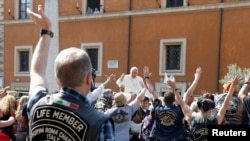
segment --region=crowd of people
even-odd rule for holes
[[[194,92],[201,76],[202,72],[201,67],[197,67],[194,76],[194,80],[182,96],[181,92],[176,86],[176,78],[171,78],[167,75],[164,81],[172,90],[165,93],[162,100],[158,95],[150,78],[152,74],[148,66],[143,67],[143,77],[138,76],[139,70],[137,67],[132,67],[129,74],[122,73],[115,83],[119,86],[119,91],[114,91],[107,86],[115,79],[115,75],[111,74],[100,86],[92,90],[93,81],[91,60],[86,51],[75,47],[71,47],[63,50],[56,56],[54,70],[56,81],[60,89],[54,93],[49,93],[47,79],[45,74],[48,60],[48,53],[53,32],[51,30],[51,21],[44,13],[42,5],[39,5],[36,13],[28,9],[27,11],[33,21],[41,30],[41,35],[34,51],[31,62],[30,75],[30,90],[28,96],[22,96],[17,100],[15,96],[7,94],[8,86],[4,88],[0,91],[0,141],[43,141],[47,140],[82,141],[203,141],[208,139],[208,125],[238,125],[245,124],[249,125],[250,105],[250,97],[248,96],[250,83],[250,74],[243,78],[238,75],[234,76],[230,81],[223,85],[224,91],[220,94],[213,94],[205,92],[198,98],[194,98]],[[244,78],[244,83],[239,91],[235,88],[240,85]]]
[[[14,91],[9,91],[10,87],[8,85],[0,90],[0,106],[1,104],[0,111],[0,140],[3,141],[25,141],[26,139],[28,128],[27,126],[23,126],[20,124],[24,123],[21,118],[22,118],[22,113],[23,107],[27,101],[28,100],[28,96],[26,95],[21,96],[18,92]],[[28,124],[24,124],[22,125],[26,125]]]

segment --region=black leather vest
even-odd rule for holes
[[[102,128],[102,124],[107,120],[109,120],[108,116],[98,112],[92,108],[86,99],[82,99],[75,97],[71,95],[67,95],[60,93],[56,94],[48,95],[41,99],[35,104],[31,110],[29,124],[30,128],[29,135],[30,141],[49,140],[57,140],[86,141],[96,141]]]

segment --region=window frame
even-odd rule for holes
[[[160,42],[160,47],[159,68],[159,75],[165,75],[165,73],[173,75],[180,76],[185,75],[186,61],[186,38],[176,38],[174,39],[161,39]],[[165,70],[166,66],[164,65],[166,64],[165,62],[167,55],[166,56],[166,51],[167,45],[180,45],[181,49],[180,58],[180,69],[178,70]]]
[[[81,49],[87,50],[88,49],[98,49],[98,64],[97,68],[98,67],[96,71],[96,76],[101,76],[102,74],[102,68],[103,52],[103,43],[101,42],[96,42],[94,43],[81,43]]]
[[[14,76],[29,76],[30,72],[30,68],[32,55],[32,46],[15,46],[14,59]],[[20,61],[19,59],[20,51],[29,51],[29,66],[28,71],[24,71],[24,72],[19,71]]]

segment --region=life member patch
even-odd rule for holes
[[[32,121],[30,138],[34,141],[79,141],[84,140],[88,127],[86,123],[86,122],[81,119],[75,114],[73,112],[67,111],[62,108],[49,106],[45,105],[47,106],[38,106],[34,111]]]

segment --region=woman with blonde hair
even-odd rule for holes
[[[28,126],[28,121],[25,116],[22,115],[22,111],[24,106],[27,102],[29,97],[27,95],[23,95],[18,101],[17,109],[15,113],[15,115],[17,122],[17,128],[16,137],[16,141],[25,141],[27,136]]]
[[[15,118],[12,116],[10,116],[8,120],[0,120],[0,128],[11,126],[14,122],[15,124]],[[0,137],[1,141],[10,141],[10,136],[9,138],[8,134],[4,133],[1,131],[0,133]],[[2,110],[0,108],[0,118],[4,117],[3,116]]]
[[[2,96],[0,102],[2,114],[3,115],[0,119],[1,120],[8,120],[11,116],[15,117],[15,110],[16,98],[13,96],[6,93],[3,97]],[[14,132],[16,132],[12,129],[14,129],[14,126],[12,125],[9,126],[1,128],[2,132],[7,134],[11,139],[12,141],[16,141],[15,138]]]

